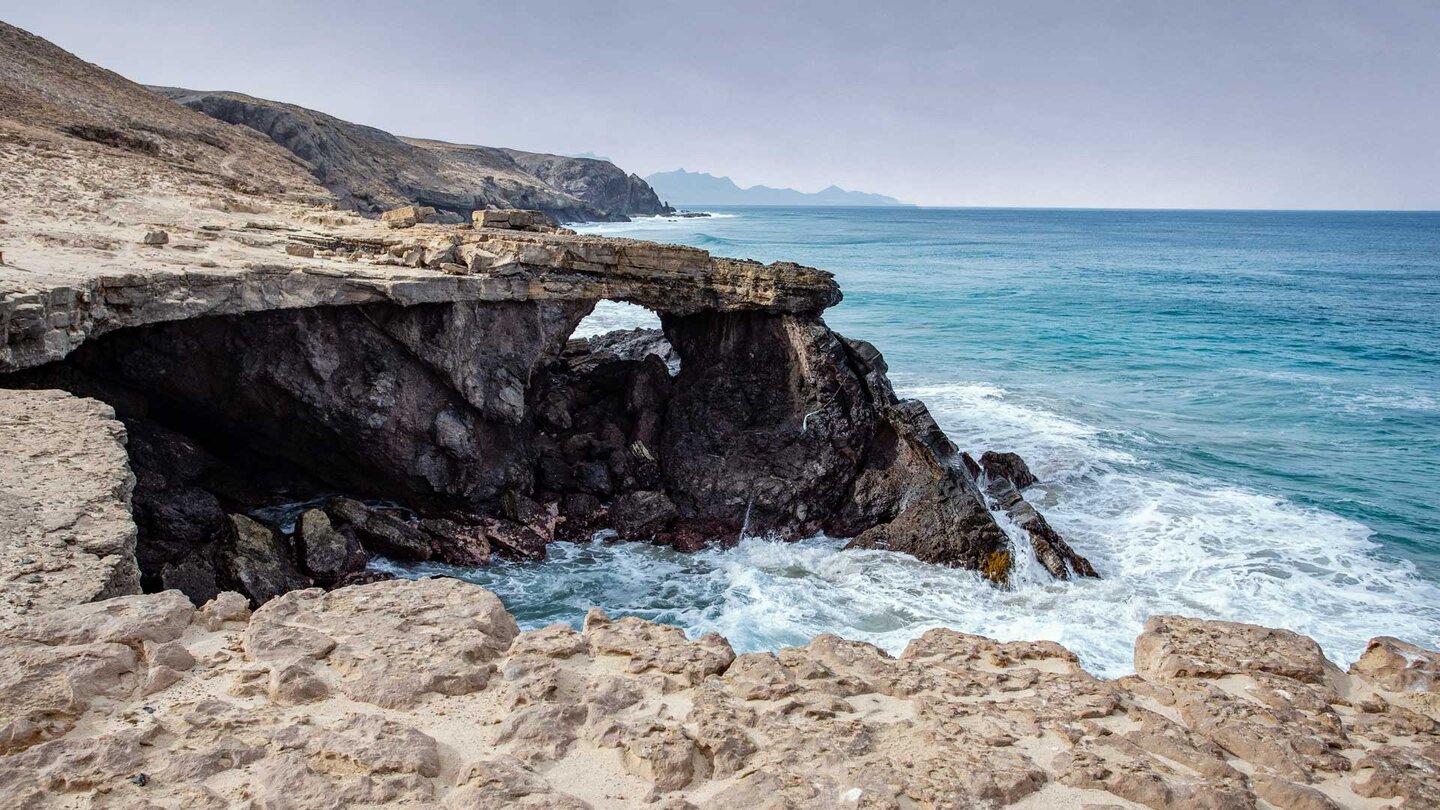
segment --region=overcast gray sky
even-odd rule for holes
[[[238,91],[300,104],[400,134],[562,153],[597,152],[640,174],[679,168],[729,175],[742,185],[759,183],[813,190],[832,183],[931,205],[1280,208],[1440,208],[1440,0],[1125,2],[683,2],[613,0],[276,2],[0,0],[0,18],[39,34],[84,57],[140,82]]]

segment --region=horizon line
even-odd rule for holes
[[[715,206],[723,208],[806,208],[867,209],[988,210],[1153,212],[1277,213],[1407,213],[1440,214],[1440,208],[1232,208],[1208,207],[1125,207],[1103,206],[1013,206],[991,205],[927,205],[911,203],[842,205],[838,204],[794,204],[790,205],[764,204],[698,203],[672,203],[675,206]]]

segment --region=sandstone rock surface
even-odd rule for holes
[[[1387,666],[1342,674],[1303,636],[1239,624],[1158,616],[1137,642],[1137,675],[1110,681],[1090,677],[1067,649],[1050,642],[1008,642],[937,628],[914,640],[897,659],[867,644],[821,635],[805,646],[737,656],[718,635],[691,640],[676,628],[591,612],[579,630],[563,624],[521,633],[493,594],[456,580],[430,579],[290,592],[250,615],[233,593],[198,611],[177,593],[121,597],[0,626],[0,805],[8,807],[389,807],[699,808],[972,807],[1063,808],[1431,808],[1440,794],[1440,707],[1408,708],[1407,697],[1437,694],[1433,682],[1394,681]],[[1430,661],[1437,654],[1382,638],[1376,644]]]
[[[141,591],[135,555],[136,531],[130,516],[130,499],[134,481],[124,449],[125,431],[109,406],[54,390],[0,392],[0,621]]]

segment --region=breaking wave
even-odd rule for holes
[[[1417,577],[1406,562],[1379,559],[1366,527],[1345,518],[1215,482],[1164,474],[1142,460],[1123,435],[1113,435],[1015,399],[994,385],[960,383],[912,387],[903,393],[921,397],[962,448],[1012,448],[1026,457],[1043,482],[1027,493],[1076,549],[1093,560],[1103,579],[1059,583],[1018,570],[1013,589],[996,590],[973,573],[932,566],[895,552],[840,550],[844,541],[820,537],[796,543],[747,537],[737,547],[686,554],[646,544],[555,544],[546,563],[501,563],[486,569],[465,569],[439,564],[377,564],[404,577],[445,573],[496,591],[527,629],[562,622],[578,625],[588,607],[679,625],[691,634],[719,631],[740,651],[774,650],[826,632],[871,642],[895,654],[926,629],[943,627],[1010,640],[1054,639],[1076,652],[1089,671],[1112,677],[1132,672],[1133,641],[1150,615],[1177,613],[1291,628],[1315,637],[1334,660],[1353,662],[1373,635],[1397,635],[1431,647],[1440,642],[1440,588]]]

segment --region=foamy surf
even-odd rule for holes
[[[485,569],[464,569],[438,564],[376,564],[403,577],[445,573],[494,589],[527,629],[558,622],[577,624],[589,607],[675,624],[692,634],[719,631],[740,651],[773,650],[827,633],[868,641],[896,654],[927,629],[942,627],[1009,640],[1052,639],[1074,650],[1093,673],[1114,677],[1132,672],[1132,643],[1147,617],[1168,612],[1290,628],[1317,638],[1331,658],[1348,665],[1374,635],[1397,635],[1431,647],[1440,643],[1440,588],[1418,577],[1407,563],[1380,558],[1365,526],[1334,515],[1214,482],[1167,474],[1120,446],[1122,438],[1012,399],[1001,389],[980,383],[911,387],[905,394],[923,396],[942,425],[967,448],[1011,448],[1025,455],[1044,483],[1028,491],[1055,527],[1099,568],[1103,579],[1055,582],[1022,555],[1011,589],[997,590],[974,573],[928,565],[905,555],[880,551],[840,551],[844,541],[821,537],[795,543],[748,537],[732,549],[709,548],[690,555],[642,543],[554,544],[546,563],[500,563]],[[1016,532],[1017,550],[1028,550],[1028,539]]]
[[[622,235],[630,232],[664,230],[682,227],[694,227],[709,220],[738,218],[739,214],[712,212],[694,212],[707,214],[702,217],[683,217],[671,215],[633,216],[629,222],[613,222],[571,223],[566,225],[580,233],[603,235]],[[659,238],[663,242],[663,236],[646,238]]]

